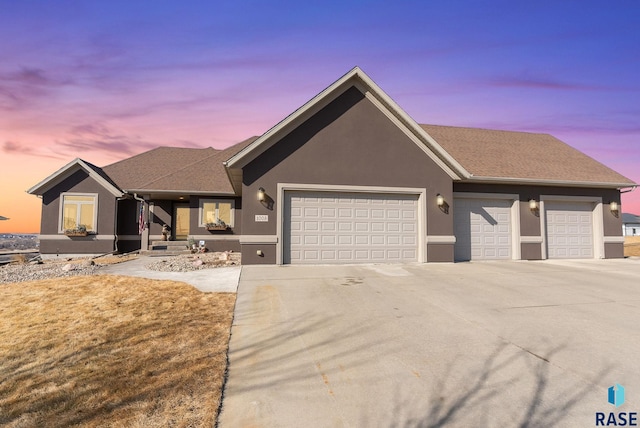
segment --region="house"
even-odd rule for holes
[[[622,224],[623,236],[640,236],[640,216],[635,215],[627,213],[622,213]]]
[[[182,240],[188,237],[203,241],[210,250],[229,249],[242,251],[244,264],[443,262],[492,259],[607,258],[623,257],[622,223],[618,211],[621,189],[634,188],[635,183],[550,135],[417,124],[357,66],[261,136],[252,138],[225,150],[161,148],[100,168],[78,158],[28,191],[43,198],[41,249],[42,253],[97,253],[149,248],[150,243],[161,238],[163,224],[172,225],[173,239]],[[66,236],[64,231],[82,223],[88,226],[88,236]],[[230,228],[223,230],[207,230],[206,225],[221,218]],[[138,218],[149,224],[140,236]]]

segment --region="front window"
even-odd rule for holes
[[[97,195],[89,194],[72,194],[68,193],[61,195],[60,231],[84,229],[89,232],[96,232],[97,212]]]
[[[234,212],[234,200],[200,199],[200,226],[202,227],[211,224],[219,223],[218,219],[228,226],[233,228]]]

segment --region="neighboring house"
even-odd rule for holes
[[[640,236],[640,216],[635,215],[627,213],[622,213],[622,223],[623,236]]]
[[[623,257],[622,222],[618,212],[620,189],[635,187],[635,183],[550,135],[417,124],[357,66],[263,135],[223,150],[159,148],[100,169],[78,158],[28,191],[43,197],[41,253],[95,253],[149,248],[150,242],[161,238],[162,224],[170,224],[174,238],[204,240],[209,250],[230,249],[242,251],[244,264],[403,262],[444,262],[493,259],[608,258]],[[86,237],[65,237],[64,230],[83,221],[93,232]],[[219,217],[232,227],[226,231],[206,231],[204,224]],[[139,203],[150,226],[138,236]]]

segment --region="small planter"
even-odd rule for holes
[[[227,227],[226,225],[224,226],[206,226],[206,230],[209,231],[225,231],[230,229],[228,225]]]
[[[69,237],[85,237],[89,234],[88,233],[87,231],[67,231],[69,232],[64,232],[65,235]]]

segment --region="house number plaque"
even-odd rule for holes
[[[268,215],[255,215],[255,222],[269,222]]]

